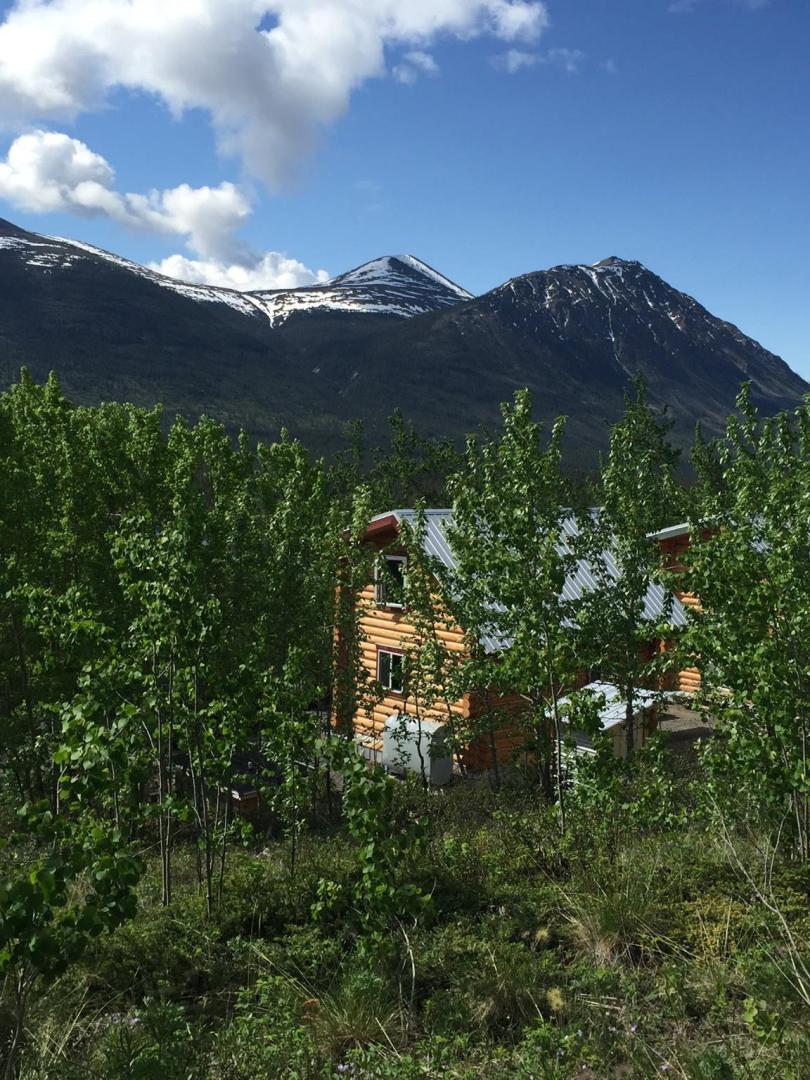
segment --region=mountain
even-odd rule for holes
[[[414,256],[400,255],[379,258],[338,276],[326,284],[287,290],[263,291],[250,294],[255,301],[261,304],[273,325],[277,326],[292,316],[313,311],[384,315],[406,318],[455,305],[462,301],[472,299],[472,295]]]
[[[275,436],[283,425],[320,451],[334,451],[340,444],[342,423],[363,418],[372,439],[381,434],[386,417],[398,406],[424,434],[457,436],[498,424],[498,404],[523,385],[532,389],[541,418],[568,414],[571,459],[587,465],[604,445],[607,425],[619,415],[630,376],[644,374],[652,403],[670,406],[676,440],[689,443],[696,418],[712,433],[718,431],[744,378],[751,380],[754,401],[768,413],[794,405],[808,385],[779,358],[638,263],[613,257],[591,266],[560,266],[519,277],[477,298],[413,256],[386,256],[312,287],[251,293],[182,283],[85,244],[37,235],[0,220],[0,384],[11,383],[24,363],[38,379],[55,368],[67,393],[80,402],[116,399],[165,404],[168,413],[210,414],[261,439]]]
[[[508,397],[515,388],[526,385],[533,391],[539,413],[548,419],[560,414],[569,415],[569,440],[587,457],[604,445],[605,427],[621,413],[628,381],[637,371],[644,374],[651,402],[668,406],[675,424],[675,439],[685,446],[692,442],[695,420],[700,419],[709,433],[719,432],[743,380],[751,380],[753,401],[767,413],[794,406],[808,385],[781,360],[729,323],[717,318],[690,296],[673,288],[640,263],[613,257],[591,266],[562,266],[518,277],[467,304],[392,328],[374,344],[375,360],[386,367],[407,366],[407,378],[399,383],[399,402],[406,413],[420,407],[422,421],[437,430],[442,422],[434,407],[441,402],[441,413],[464,408],[469,427],[492,424],[490,401]],[[354,400],[361,411],[370,406],[374,368],[366,354],[362,361],[342,359],[344,382],[355,369]]]

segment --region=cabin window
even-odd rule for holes
[[[405,599],[405,576],[406,560],[404,556],[387,555],[378,560],[375,569],[375,600],[378,605],[392,607],[403,607]]]
[[[404,661],[403,654],[382,649],[378,651],[377,666],[377,677],[379,682],[385,690],[398,694],[403,692],[404,682]]]

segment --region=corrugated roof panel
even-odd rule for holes
[[[597,712],[601,730],[606,731],[626,722],[626,698],[620,689],[613,684],[602,681],[594,681],[581,688],[581,692],[604,699]],[[634,694],[634,716],[638,716],[653,707],[660,695],[646,689],[636,688]],[[566,696],[558,699],[558,706],[565,707],[570,703],[570,698]]]
[[[425,510],[425,530],[424,549],[427,555],[438,560],[452,571],[457,568],[446,533],[446,528],[452,520],[452,510],[445,508]],[[660,583],[650,581],[644,603],[644,618],[652,622],[657,622],[666,617],[671,624],[678,627],[687,626],[687,618],[683,607],[676,597],[668,593]],[[591,565],[585,560],[579,560],[575,569],[565,581],[561,596],[563,600],[574,601],[597,587]],[[397,509],[377,516],[374,520],[379,520],[392,514],[400,521],[413,525],[416,515],[414,509]],[[484,635],[482,644],[487,652],[495,652],[507,647],[509,643],[506,639],[490,635]],[[621,575],[611,552],[607,550],[602,554],[608,573],[616,579]],[[563,523],[563,535],[571,539],[578,534],[576,519],[572,516]],[[561,550],[571,550],[564,544]]]

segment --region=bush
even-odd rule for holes
[[[667,899],[668,875],[662,872],[665,865],[657,848],[647,849],[639,845],[620,853],[615,861],[577,868],[568,882],[559,888],[564,918],[568,924],[570,939],[599,966],[611,965],[621,961],[640,962],[665,947],[668,932]]]

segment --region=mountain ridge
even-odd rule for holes
[[[360,314],[388,315],[405,318],[450,306],[473,298],[471,294],[414,255],[380,256],[334,277],[327,282],[293,289],[259,290],[249,293],[265,306],[272,325],[282,322],[294,315],[310,310],[339,311]]]
[[[605,445],[608,425],[620,415],[629,379],[642,373],[652,404],[670,407],[676,441],[686,446],[698,418],[710,434],[719,431],[743,380],[751,380],[753,400],[768,413],[794,405],[808,385],[780,358],[636,261],[613,256],[593,264],[566,264],[518,276],[476,297],[415,256],[381,256],[324,282],[292,290],[260,290],[249,293],[176,281],[82,242],[41,236],[0,220],[0,380],[8,385],[25,363],[38,379],[55,369],[68,393],[80,403],[123,398],[147,405],[161,400],[169,415],[178,410],[191,418],[205,412],[262,439],[274,438],[284,426],[319,451],[332,452],[341,445],[341,425],[355,418],[363,419],[372,442],[383,435],[386,417],[398,407],[424,435],[462,437],[498,425],[498,404],[523,385],[532,389],[540,419],[568,414],[570,457],[587,465]]]

